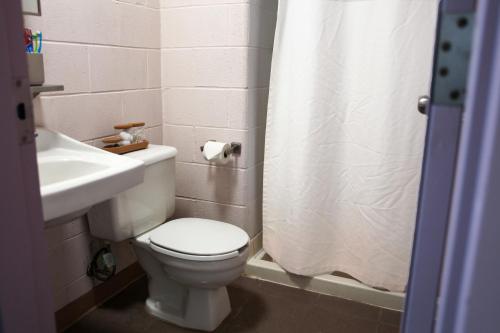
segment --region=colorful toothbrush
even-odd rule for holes
[[[39,30],[38,33],[38,46],[37,53],[41,53],[42,51],[42,34]]]
[[[25,29],[24,34],[24,38],[25,48],[27,53],[32,53],[33,51],[33,37],[32,33],[30,29]]]

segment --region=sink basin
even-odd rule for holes
[[[121,192],[142,183],[144,174],[144,162],[111,153],[80,142],[62,134],[38,127],[36,140],[37,148],[37,156],[44,220],[50,224],[56,224],[68,222],[86,213],[90,207],[98,203],[109,199]]]

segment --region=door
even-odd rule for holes
[[[491,98],[498,97],[498,77],[494,73],[498,68],[499,4],[497,0],[459,1],[442,1],[435,50],[435,61],[431,102],[428,111],[428,124],[417,220],[413,249],[411,268],[402,332],[408,333],[439,332],[490,332],[484,324],[500,320],[497,315],[489,315],[487,321],[488,307],[482,308],[481,301],[477,301],[475,310],[471,308],[473,282],[477,284],[476,273],[483,269],[482,277],[492,278],[479,254],[498,253],[498,249],[480,252],[478,233],[493,225],[487,217],[481,213],[488,201],[484,195],[478,202],[481,193],[494,192],[494,187],[486,189],[487,177],[495,175],[486,171],[481,174],[481,163],[488,165],[500,156],[500,150],[490,149],[495,146],[495,128],[499,106],[498,99],[487,105]],[[489,295],[495,295],[495,283],[488,285]],[[490,266],[492,274],[496,272],[495,266]],[[495,307],[489,304],[490,311]]]
[[[37,172],[32,113],[29,87],[23,43],[21,1],[0,1],[0,112],[1,116],[0,127],[0,176],[1,180],[0,213],[0,332],[55,332],[54,314],[48,277],[47,257]]]

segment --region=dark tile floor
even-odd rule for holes
[[[246,278],[240,278],[229,286],[228,289],[233,311],[223,322],[215,332],[220,333],[241,333],[245,332],[273,333],[277,332],[290,333],[324,333],[328,332],[343,333],[397,333],[400,320],[400,313],[333,297],[287,287],[263,281]],[[171,333],[194,332],[191,330],[183,329],[159,320],[147,314],[144,309],[144,301],[147,296],[147,280],[143,278],[133,284],[121,293],[84,317],[66,331],[72,333]]]

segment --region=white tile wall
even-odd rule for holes
[[[139,47],[150,48],[160,48],[160,10],[149,8],[149,7],[125,5],[118,5],[119,13],[120,36],[119,45]]]
[[[57,130],[74,138],[82,141],[105,136],[110,134],[112,129],[110,124],[116,124],[122,122],[122,116],[121,97],[120,93],[111,93],[107,94],[99,94],[77,95],[54,97],[47,98],[44,108],[56,113],[57,123]]]
[[[165,10],[163,19],[166,31],[163,46],[167,48],[184,47],[190,47],[231,46],[248,46],[249,30],[249,23],[250,17],[249,13],[250,7],[248,4],[237,4],[229,6],[189,7],[170,8]]]
[[[125,91],[121,93],[123,102],[123,122],[132,122],[143,121],[151,127],[162,125],[162,114],[157,111],[162,109],[162,98],[160,89],[149,89],[147,90],[143,90]]]
[[[178,196],[183,197],[236,205],[245,205],[247,202],[247,189],[248,187],[247,170],[212,166],[193,163],[184,163],[180,162],[176,164],[176,191]]]
[[[166,8],[177,7],[184,7],[199,6],[222,5],[229,4],[248,3],[250,0],[163,0],[162,7]]]
[[[248,87],[253,88],[267,88],[269,84],[271,65],[272,53],[272,49],[260,48],[252,48],[254,47],[248,49],[248,78],[247,76],[248,83]]]
[[[146,135],[150,143],[159,145],[163,144],[163,139],[162,126],[157,126],[155,127],[151,127],[147,129],[146,130]]]
[[[190,126],[181,126],[164,124],[163,130],[163,134],[164,144],[176,147],[178,152],[176,157],[176,161],[181,162],[194,162],[196,150],[195,141],[194,127]]]
[[[46,229],[46,235],[49,245],[49,267],[52,277],[53,293],[56,310],[71,302],[92,289],[92,288],[99,283],[86,276],[86,268],[92,257],[91,246],[92,241],[95,248],[103,243],[92,239],[89,233],[87,222],[83,217],[72,222],[59,226]],[[112,243],[112,251],[117,262],[117,270],[118,272],[135,262],[136,258],[131,246],[128,242]]]
[[[249,54],[248,49],[244,47],[221,47],[219,48],[180,48],[164,49],[162,52],[162,79],[163,87],[213,87],[236,88],[246,88],[254,82],[249,82],[249,74],[247,70],[247,66]]]
[[[147,6],[151,8],[160,9],[161,7],[161,1],[163,0],[147,0],[146,3]]]
[[[176,125],[187,125],[219,128],[246,129],[264,126],[266,121],[266,117],[268,90],[267,88],[248,89],[214,88],[168,88],[163,91],[163,103],[164,121],[169,124]]]
[[[88,45],[70,44],[65,44],[50,42],[43,43],[44,66],[46,82],[51,83],[63,84],[66,87],[64,93],[84,93],[90,91],[89,55],[88,49]]]
[[[88,232],[88,225],[84,219],[78,219],[69,223],[63,224],[57,227],[53,227],[45,229],[45,234],[50,250],[58,246],[65,240],[76,236],[81,233]]]
[[[146,121],[146,133],[151,142],[162,144],[162,131],[161,57],[160,46],[160,0],[41,0],[42,17],[25,16],[25,27],[43,32],[45,42],[43,48],[46,78],[46,83],[64,84],[66,91],[42,95],[34,101],[36,123],[100,147],[100,138],[114,133],[113,125],[127,121]],[[92,254],[90,245],[92,241],[86,220],[80,219],[73,222],[45,230],[48,243],[56,309],[60,308],[89,291],[95,283],[85,275],[87,265]],[[135,256],[127,243],[113,244],[119,271],[135,261]]]
[[[116,0],[119,2],[130,3],[130,4],[143,5],[143,7],[146,3],[146,0]]]
[[[42,17],[28,16],[24,17],[26,25],[36,30],[41,30],[44,34],[44,39],[50,41],[60,41],[78,43],[151,48],[160,48],[160,15],[158,2],[148,1],[144,4],[135,4],[122,1],[106,0],[76,0],[72,1],[60,0],[41,0]]]
[[[161,88],[161,50],[149,50],[147,54],[147,76],[148,88]]]
[[[243,128],[245,127],[231,126],[235,123],[245,126],[246,115],[247,113],[248,90],[244,89],[193,88],[169,88],[164,91],[164,119],[167,124],[183,125],[204,126],[220,128]]]
[[[94,46],[89,48],[90,77],[91,85],[91,90],[96,92],[101,91],[112,91],[132,89],[138,89],[147,87],[147,50],[133,49],[117,47],[110,47]]]
[[[163,101],[163,139],[165,144],[176,146],[178,150],[176,176],[177,196],[175,217],[193,216],[222,220],[242,227],[253,237],[261,231],[262,168],[268,88],[277,0],[162,0],[162,79]],[[199,149],[208,140],[242,142],[242,154],[223,166],[211,164],[204,160]]]
[[[261,220],[262,204],[261,198],[256,199],[244,206],[240,205],[223,204],[211,201],[198,200],[188,198],[178,197],[176,200],[176,209],[174,218],[191,217],[207,218],[216,220],[229,222],[244,229],[248,233],[250,237],[253,237],[261,231],[260,220]]]
[[[259,3],[257,5],[250,6],[250,15],[249,38],[249,44],[250,46],[266,48],[272,48],[274,39],[274,31],[277,12],[276,7],[277,1],[273,1],[259,0],[252,3]]]

